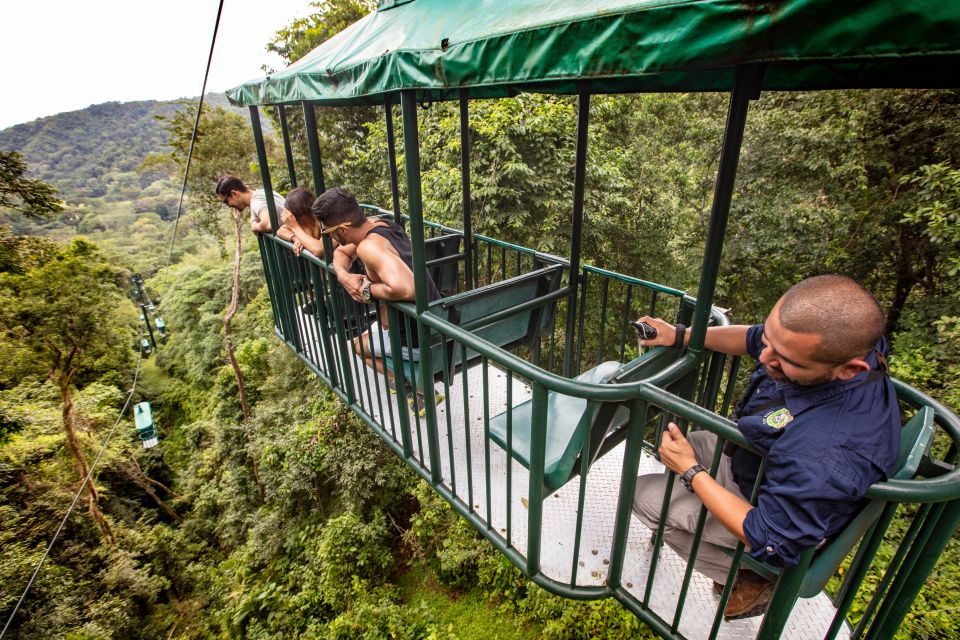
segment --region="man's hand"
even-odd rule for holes
[[[338,280],[348,294],[352,298],[357,302],[364,303],[361,291],[365,277],[363,274],[354,274],[342,271],[337,274]]]
[[[675,325],[659,318],[653,318],[649,316],[643,316],[637,320],[645,323],[657,330],[657,336],[650,340],[640,340],[640,345],[644,347],[660,346],[671,347],[675,344],[676,330]]]
[[[659,450],[661,462],[676,473],[681,474],[698,463],[694,450],[675,423],[670,423],[662,436]]]

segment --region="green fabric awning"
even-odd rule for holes
[[[766,62],[763,89],[793,90],[871,87],[956,87],[960,82],[960,3],[956,0],[578,0],[393,0],[341,32],[286,69],[227,91],[231,102],[238,105],[273,104],[309,100],[332,105],[382,104],[384,94],[414,88],[420,100],[455,99],[460,88],[469,88],[471,97],[503,97],[525,91],[575,94],[579,80],[590,80],[594,93],[730,90],[735,65]]]

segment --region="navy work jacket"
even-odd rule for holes
[[[758,363],[751,377],[752,395],[745,401],[737,424],[741,432],[767,458],[756,506],[747,515],[743,526],[752,557],[782,567],[797,565],[800,553],[841,530],[859,512],[865,492],[873,483],[886,479],[893,470],[899,456],[901,419],[895,389],[886,374],[867,382],[868,371],[852,379],[809,386],[780,383],[769,377],[759,359],[764,325],[754,325],[747,332],[747,351]],[[731,468],[742,494],[749,497],[758,474],[760,460],[757,455],[737,447],[731,457]],[[876,370],[880,365],[874,352],[866,360]],[[883,338],[877,345],[878,353],[885,353],[886,343]]]

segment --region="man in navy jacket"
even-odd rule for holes
[[[899,456],[901,418],[895,391],[886,371],[883,312],[873,295],[854,280],[837,274],[804,279],[781,297],[763,324],[707,328],[705,347],[732,355],[751,355],[757,362],[747,392],[733,415],[742,434],[767,460],[755,505],[748,502],[760,469],[761,457],[740,447],[726,447],[715,479],[708,472],[717,440],[715,435],[702,429],[685,437],[673,423],[663,435],[660,448],[661,462],[677,474],[664,530],[664,540],[681,555],[688,557],[701,503],[709,510],[695,567],[713,580],[719,590],[726,581],[732,559],[722,548],[733,548],[741,540],[752,557],[780,567],[794,566],[805,549],[819,545],[842,529],[857,514],[868,486],[889,477]],[[740,570],[724,614],[729,620],[765,612],[773,587],[751,571]],[[664,473],[639,476],[633,510],[648,527],[656,529],[668,476]],[[681,346],[689,341],[691,330],[655,318],[640,318],[658,330],[657,338],[641,342],[646,346]]]

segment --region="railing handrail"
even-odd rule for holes
[[[699,361],[697,354],[687,353],[665,369],[648,378],[624,383],[613,382],[602,384],[581,382],[555,374],[527,361],[428,310],[418,318],[446,338],[452,338],[494,362],[515,372],[550,391],[591,401],[623,403],[639,398],[669,411],[751,451],[758,452],[743,436],[734,422],[692,402],[671,394],[662,387],[680,378],[694,369]],[[960,465],[939,476],[921,479],[891,479],[873,484],[866,493],[867,498],[903,503],[908,502],[931,503],[960,499]],[[956,445],[960,447],[960,419],[946,407],[923,392],[902,381],[892,378],[898,395],[916,407],[927,406],[933,409],[936,422]],[[407,302],[385,302],[411,318],[418,319],[415,306]],[[303,249],[300,255],[331,273],[333,265]],[[722,310],[714,305],[711,311],[712,318],[719,324],[726,325],[730,323]],[[292,243],[271,234],[272,239],[288,249],[292,249]],[[687,302],[696,302],[692,296],[679,292]],[[589,269],[605,276],[604,270]]]

